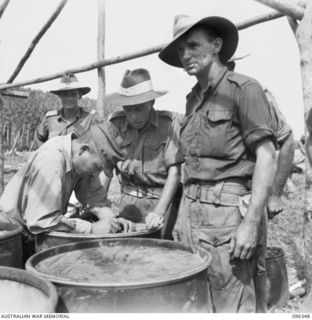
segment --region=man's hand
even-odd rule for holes
[[[255,251],[257,246],[258,232],[258,228],[257,224],[253,222],[249,222],[248,220],[243,220],[236,230],[233,232],[232,237],[230,243],[230,247],[229,251],[231,256],[231,260],[236,258],[244,260],[246,259],[250,259],[253,255]]]
[[[146,216],[145,220],[146,228],[149,229],[160,227],[162,227],[164,223],[163,224],[164,219],[161,215],[155,212],[151,212]]]
[[[124,233],[133,232],[135,231],[135,224],[129,220],[122,218],[117,218],[117,220],[119,224],[119,230],[121,227]]]
[[[281,197],[274,196],[270,196],[268,200],[267,208],[268,212],[268,217],[269,219],[273,219],[274,217],[284,210],[284,206]]]
[[[108,217],[104,217],[106,218],[101,218],[99,221],[92,223],[92,226],[91,233],[96,234],[115,233],[120,229],[120,224],[119,224],[117,219],[116,218]]]

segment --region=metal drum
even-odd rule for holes
[[[22,233],[23,229],[20,225],[14,224],[6,224],[4,225],[0,224],[0,266],[6,266],[10,267],[23,268],[23,261],[22,240]]]
[[[84,313],[97,312],[208,312],[208,294],[207,271],[211,258],[207,252],[199,248],[195,250],[180,243],[164,240],[137,238],[130,238],[126,239],[109,239],[74,243],[51,248],[37,253],[26,262],[26,269],[51,281],[55,284],[59,295],[59,302],[56,312],[80,312]],[[156,255],[157,249],[165,253],[171,262],[166,264],[160,255]],[[91,257],[98,256],[102,252],[100,261]],[[79,260],[72,257],[79,255]],[[74,269],[63,271],[68,267]],[[132,265],[134,269],[126,268]],[[150,259],[153,263],[147,263]],[[86,277],[86,273],[92,276]],[[141,255],[142,259],[136,258]],[[113,277],[118,275],[118,279]]]
[[[55,232],[44,233],[36,235],[35,240],[35,248],[36,252],[37,252],[56,246],[72,243],[76,243],[84,241],[95,240],[109,239],[118,238],[132,238],[136,237],[153,238],[157,238],[160,232],[159,227],[154,229],[148,230],[147,229],[140,231],[125,233],[98,234],[83,234],[79,233],[59,232],[53,231]]]
[[[16,313],[25,312],[46,313],[55,312],[55,308],[57,304],[58,298],[56,290],[52,283],[46,280],[24,270],[7,267],[0,267],[0,313],[5,313],[12,312]]]
[[[279,306],[286,304],[289,300],[289,291],[287,271],[284,251],[279,247],[268,247],[267,250],[266,266],[267,276],[267,303],[269,307],[274,305]]]

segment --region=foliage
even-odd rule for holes
[[[47,111],[61,108],[61,101],[57,96],[48,92],[44,92],[40,90],[36,90],[26,89],[29,93],[29,97],[25,99],[6,96],[3,96],[4,106],[3,114],[5,127],[10,127],[13,137],[11,142],[11,146],[7,146],[8,148],[12,147],[12,143],[15,137],[23,126],[24,125],[29,126],[29,139],[28,143],[33,140],[35,129],[41,121]],[[88,98],[84,98],[80,100],[80,106],[86,110],[90,111],[96,108],[96,100]],[[113,109],[110,105],[105,108],[105,116],[109,115]],[[31,147],[29,145],[25,147]]]

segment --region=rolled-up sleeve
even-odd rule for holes
[[[277,140],[280,146],[282,145],[287,138],[292,132],[292,128],[287,124],[285,116],[282,113],[279,108],[276,100],[270,91],[266,89],[264,92],[267,99],[274,115],[274,117],[272,117],[276,120],[277,126],[277,133],[276,131],[277,136]]]
[[[182,163],[184,162],[184,157],[182,151],[180,147],[180,131],[181,129],[180,118],[179,116],[175,116],[173,120],[169,138],[168,137],[168,141],[166,145],[165,153],[164,155],[166,168],[169,168],[170,166],[183,164]]]
[[[260,84],[255,81],[251,81],[243,86],[239,99],[239,106],[238,111],[244,142],[248,149],[254,151],[258,143],[268,138],[271,139],[276,148],[277,146],[277,139],[276,135],[277,129],[277,125],[272,116],[269,104],[261,87]]]

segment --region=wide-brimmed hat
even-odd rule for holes
[[[53,90],[50,90],[50,92],[57,95],[62,92],[72,90],[77,90],[79,91],[81,95],[88,94],[86,93],[90,92],[91,88],[86,86],[82,86],[79,82],[77,78],[74,74],[65,74],[60,80],[58,87]]]
[[[219,57],[222,62],[226,62],[234,53],[237,47],[238,43],[238,31],[235,25],[230,21],[222,17],[216,16],[212,16],[200,19],[196,19],[185,15],[180,15],[175,17],[173,32],[173,40],[167,45],[163,48],[159,54],[159,58],[168,64],[173,66],[182,68],[183,67],[180,60],[177,49],[177,43],[181,36],[182,36],[192,28],[196,26],[202,26],[205,28],[213,30],[217,35],[223,39],[222,47],[219,53]]]
[[[153,100],[162,96],[168,92],[164,90],[154,90],[151,78],[149,72],[145,69],[141,68],[139,69],[135,69],[131,71],[127,70],[124,75],[119,89],[117,92],[109,94],[104,97],[104,101],[106,104],[126,106],[124,105],[135,105],[144,103]]]

